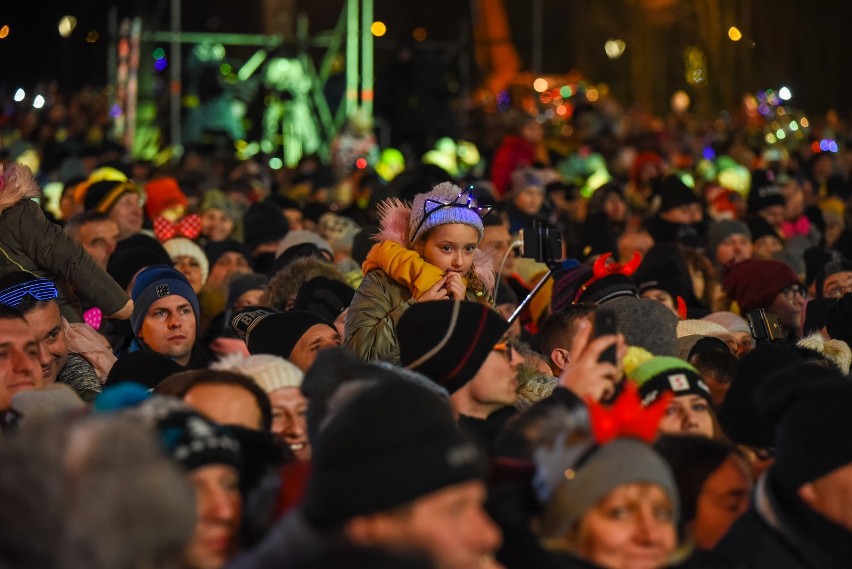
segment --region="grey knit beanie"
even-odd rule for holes
[[[726,219],[709,224],[707,233],[708,255],[711,259],[715,258],[715,253],[717,248],[724,240],[733,235],[740,234],[744,235],[751,240],[751,232],[748,226],[743,221]]]
[[[548,467],[562,468],[561,481],[545,505],[541,528],[544,536],[549,537],[561,536],[576,525],[586,513],[620,485],[638,483],[648,483],[660,486],[668,496],[672,506],[674,525],[679,515],[679,496],[675,480],[667,463],[651,446],[637,439],[619,438],[600,447],[591,446],[577,458],[573,448],[566,446],[566,456],[575,458],[576,462],[560,465],[555,461],[548,461]]]
[[[627,344],[643,348],[655,355],[675,356],[677,352],[677,331],[678,317],[668,308],[661,303],[650,299],[639,299],[629,296],[622,296],[606,302],[606,308],[613,311],[615,315],[619,332],[623,333]]]
[[[467,225],[474,228],[478,234],[478,239],[481,240],[484,232],[480,209],[477,205],[475,199],[451,182],[445,182],[435,186],[429,192],[418,194],[414,197],[409,222],[409,235],[410,243],[414,244],[430,230],[441,225],[457,223]]]

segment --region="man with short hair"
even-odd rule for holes
[[[245,341],[250,354],[271,354],[287,359],[303,372],[307,371],[315,361],[318,351],[341,345],[341,338],[334,325],[315,313],[302,310],[295,310],[284,312],[276,312],[265,308],[251,307],[233,316],[232,326]]]
[[[749,510],[736,521],[714,551],[709,567],[736,567],[744,569],[796,568],[809,569],[839,569],[849,567],[852,557],[852,452],[848,442],[852,434],[852,416],[848,411],[848,402],[852,397],[852,383],[834,370],[812,363],[799,363],[785,369],[762,384],[754,398],[763,414],[774,423],[774,463],[758,481]]]
[[[64,227],[65,232],[76,242],[82,246],[102,269],[107,270],[108,261],[115,250],[119,237],[119,229],[117,223],[106,214],[95,210],[91,210],[77,214],[67,221]]]
[[[564,307],[548,316],[541,326],[539,333],[539,344],[541,348],[541,352],[547,360],[553,375],[558,377],[570,363],[570,350],[572,341],[577,329],[577,323],[581,320],[590,320],[596,308],[595,305],[584,303],[575,303]]]
[[[140,349],[147,349],[168,356],[184,367],[188,367],[192,359],[198,330],[199,305],[197,297],[187,279],[178,271],[172,267],[158,265],[145,268],[138,274],[133,289],[134,310],[131,319],[132,328]],[[196,361],[195,364],[202,368],[205,362]]]
[[[264,542],[233,568],[248,569],[276,566],[282,556],[306,549],[321,548],[330,541],[341,539],[356,544],[397,551],[422,551],[432,557],[438,569],[499,568],[493,556],[501,541],[501,532],[483,509],[487,489],[482,481],[485,464],[481,452],[469,437],[460,432],[445,400],[423,387],[400,378],[381,381],[358,394],[333,417],[320,433],[315,448],[311,475],[302,504],[271,530]]]
[[[269,399],[260,386],[247,376],[230,371],[205,369],[188,371],[174,374],[160,382],[154,389],[154,393],[173,396],[183,399],[186,404],[208,418],[220,424],[237,426],[266,432],[270,431],[272,423],[272,413]]]
[[[0,304],[0,431],[13,424],[16,415],[12,410],[12,397],[19,392],[42,389],[44,384],[39,368],[37,343],[33,334],[22,314],[16,309],[4,304]]]
[[[524,359],[505,337],[509,324],[489,307],[473,302],[443,301],[417,302],[400,319],[397,330],[400,349],[400,361],[403,366],[426,376],[449,391],[453,408],[459,415],[459,422],[476,435],[485,448],[489,448],[502,424],[500,420],[489,419],[502,409],[511,407],[517,399],[518,369]]]
[[[94,366],[85,356],[72,350],[67,325],[60,312],[58,291],[54,283],[48,279],[35,279],[27,273],[19,272],[0,277],[0,298],[21,312],[36,338],[38,349],[37,355],[41,377],[45,385],[58,382],[68,385],[85,401],[93,400],[102,390],[102,383]],[[104,380],[114,359],[105,344],[100,351],[95,344],[88,347],[91,359],[102,362],[102,373]],[[88,327],[83,324],[73,324],[77,327]],[[90,330],[92,337],[95,332]]]

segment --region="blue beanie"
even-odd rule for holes
[[[161,298],[172,295],[181,296],[191,303],[196,319],[196,328],[198,327],[200,316],[200,310],[197,296],[185,276],[172,267],[165,265],[154,265],[144,269],[138,274],[132,290],[131,297],[134,303],[134,309],[131,318],[131,324],[134,335],[138,338],[138,332],[151,305]]]

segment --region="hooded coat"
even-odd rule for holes
[[[416,300],[418,296],[433,286],[442,276],[441,270],[422,259],[413,249],[408,239],[408,222],[411,212],[409,206],[398,200],[389,200],[380,206],[380,232],[373,238],[378,242],[371,250],[362,266],[365,276],[354,296],[345,320],[345,333],[344,344],[365,361],[382,360],[397,365],[401,362],[396,330],[399,319]],[[495,278],[491,256],[477,249],[474,254],[472,272],[488,293],[493,290]],[[467,283],[466,300],[477,302],[491,302],[483,291],[476,291]]]
[[[33,275],[57,281],[57,288],[64,293],[69,288],[63,282],[70,282],[85,299],[97,306],[107,315],[115,314],[130,300],[127,294],[104,270],[99,267],[88,253],[65,233],[59,225],[52,223],[45,217],[38,204],[31,199],[41,194],[28,168],[14,164],[0,169],[0,275],[22,271]],[[64,307],[63,314],[68,317],[68,305],[74,301],[67,292],[59,304]],[[73,310],[70,314],[72,320],[75,315]]]

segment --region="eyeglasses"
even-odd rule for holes
[[[58,297],[58,291],[53,282],[48,279],[36,279],[34,280],[25,282],[2,291],[0,291],[0,303],[13,307],[17,306],[25,296],[30,295],[34,297],[37,301],[42,301],[54,299]]]
[[[494,210],[494,205],[479,206],[476,200],[471,194],[473,190],[473,185],[461,191],[451,202],[443,202],[430,199],[426,199],[424,203],[424,215],[420,222],[409,237],[413,240],[428,218],[439,210],[451,207],[459,207],[474,210],[482,219]]]
[[[514,348],[511,342],[502,342],[494,345],[492,349],[498,352],[505,353],[508,361],[512,362],[514,355]]]
[[[786,288],[781,291],[787,301],[793,301],[797,295],[801,296],[803,298],[807,298],[808,293],[806,288],[799,284],[796,284]]]
[[[823,295],[824,298],[833,298],[837,299],[841,298],[846,294],[852,291],[852,277],[848,277],[842,282],[835,282],[828,288],[824,290]]]

